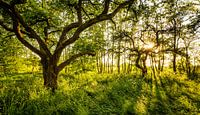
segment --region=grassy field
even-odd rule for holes
[[[35,114],[40,115],[57,114],[74,115],[72,114],[83,115],[91,114],[104,115],[109,114],[118,115],[122,115],[135,114],[140,115],[144,114],[159,115],[167,115],[165,114],[174,115],[195,115],[200,114],[200,82],[196,80],[196,81],[187,79],[186,75],[182,74],[178,74],[176,75],[168,73],[163,73],[157,77],[149,75],[144,78],[143,79],[140,75],[134,74],[127,75],[123,74],[120,75],[116,74],[98,74],[90,72],[85,74],[75,75],[61,75],[59,79],[59,87],[55,94],[53,94],[48,90],[43,87],[42,82],[43,84],[42,76],[39,74],[16,74],[4,76],[0,76],[0,114],[9,114],[13,115],[22,114],[32,115]]]

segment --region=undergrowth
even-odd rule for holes
[[[124,115],[131,114],[142,114],[163,115],[167,114],[174,115],[181,114],[179,115],[186,114],[190,115],[193,114],[200,114],[200,84],[193,80],[189,80],[185,75],[177,74],[163,73],[157,76],[148,75],[144,78],[139,75],[135,74],[97,74],[92,72],[88,72],[90,73],[75,75],[63,74],[58,78],[59,87],[54,95],[48,90],[43,87],[43,82],[41,74],[16,74],[4,76],[0,77],[0,113],[2,114],[19,115],[17,114],[38,115],[44,115],[59,114],[72,115],[74,114],[79,115],[96,114],[100,115],[111,114],[120,114]]]

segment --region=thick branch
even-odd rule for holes
[[[46,19],[46,22],[47,26],[45,27],[44,28],[45,41],[46,43],[48,39],[48,30],[50,29],[50,25],[48,19]]]
[[[15,18],[17,18],[22,25],[25,29],[25,30],[31,34],[31,37],[34,37],[38,42],[40,46],[44,49],[45,53],[49,56],[51,56],[51,52],[49,50],[47,46],[44,42],[40,37],[41,36],[37,35],[37,34],[30,26],[29,27],[27,23],[25,23],[24,19],[22,17],[19,13],[17,9],[14,7],[12,9],[13,14],[14,12]]]
[[[20,30],[19,22],[17,20],[13,19],[13,25],[14,31],[18,39],[21,43],[32,51],[37,54],[41,57],[45,56],[44,55],[43,53],[33,46],[23,38],[23,35]]]
[[[58,44],[58,46],[62,43],[65,38],[66,35],[71,29],[76,28],[79,26],[79,23],[77,22],[73,23],[70,23],[72,24],[65,26],[60,37]]]
[[[4,22],[0,20],[0,26],[2,26],[5,30],[10,32],[14,32],[14,29],[13,28],[9,28],[8,26],[3,23]],[[25,31],[21,30],[20,29],[21,33],[25,34],[29,36],[31,36],[31,34]]]
[[[102,13],[100,14],[107,14],[109,9],[110,1],[112,0],[105,0],[104,9]]]
[[[62,63],[57,67],[57,70],[58,72],[62,70],[65,66],[69,65],[72,61],[76,60],[76,59],[85,55],[95,56],[95,53],[93,52],[81,52],[83,53],[76,54],[72,56],[68,59]]]
[[[15,5],[12,5],[12,6],[8,4],[7,3],[2,1],[3,0],[0,0],[0,7],[4,9],[12,18],[13,21],[15,21],[15,19],[19,21],[28,33],[31,33],[26,35],[30,36],[28,37],[34,38],[38,41],[39,45],[44,49],[45,53],[49,56],[51,56],[51,54],[48,48],[44,42],[30,26],[28,26],[28,25],[24,20],[21,15],[20,15],[18,11],[15,7]]]
[[[60,44],[61,45],[57,47],[57,50],[62,50],[63,49],[68,45],[75,42],[79,37],[80,33],[86,29],[87,28],[93,25],[94,24],[95,24],[102,21],[107,20],[112,17],[109,15],[102,15],[104,16],[94,18],[89,20],[90,21],[87,21],[83,24],[80,26],[79,27],[75,32],[73,36],[71,38],[64,41],[62,42],[64,43]]]
[[[77,7],[76,8],[77,12],[78,22],[80,24],[82,24],[82,15],[81,11],[82,7],[82,0],[79,0],[78,3]]]
[[[171,52],[179,55],[182,56],[186,57],[186,53],[182,52],[180,48],[179,49],[177,48],[175,49],[166,49],[162,51],[165,52]]]
[[[58,44],[58,45],[55,51],[55,53],[59,53],[68,45],[73,43],[78,39],[81,32],[83,31],[87,28],[97,23],[107,20],[112,19],[120,10],[121,9],[125,6],[133,2],[135,0],[128,0],[128,1],[121,3],[112,13],[108,14],[103,14],[103,15],[101,14],[98,16],[85,22],[85,23],[78,27],[79,28],[75,31],[74,35],[69,39],[62,42],[64,43]],[[67,29],[70,27],[66,28],[68,27],[65,28]],[[72,27],[74,27],[73,25]],[[63,35],[62,37],[64,37]],[[66,36],[66,33],[65,34]]]
[[[139,53],[138,52],[137,58],[135,62],[136,67],[140,69],[144,69],[143,68],[139,63],[141,58],[141,54]]]
[[[66,35],[71,29],[76,28],[80,25],[82,24],[82,12],[81,14],[82,6],[82,0],[79,0],[78,3],[78,4],[75,8],[77,12],[77,14],[78,22],[72,23],[68,25],[65,26],[63,30],[59,40],[58,45],[60,45],[65,38]]]

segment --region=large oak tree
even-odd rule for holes
[[[63,51],[66,47],[72,44],[80,38],[80,34],[85,30],[95,24],[107,20],[111,20],[121,9],[126,7],[131,8],[130,7],[136,0],[102,0],[98,1],[94,0],[60,0],[56,1],[50,0],[27,0],[12,0],[8,1],[0,0],[0,10],[1,14],[0,19],[0,24],[6,31],[14,33],[17,39],[25,46],[40,57],[43,70],[44,86],[51,88],[53,92],[57,87],[57,78],[60,71],[67,65],[79,57],[86,55],[95,55],[95,53],[90,51],[81,52],[76,54],[72,56],[68,59],[62,62],[59,61]],[[54,17],[50,15],[46,16],[45,13],[41,13],[45,5],[50,5],[46,12],[50,14],[56,12],[58,13]],[[55,42],[52,47],[51,39],[52,33],[56,38]],[[57,20],[56,16],[59,17],[65,17],[66,19]],[[56,22],[59,26],[53,25],[52,22]],[[35,41],[34,43],[30,42],[30,39]],[[37,5],[31,5],[31,3],[35,3]],[[37,6],[39,8],[33,8]]]

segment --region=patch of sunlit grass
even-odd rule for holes
[[[0,109],[3,104],[3,113],[8,114],[23,114],[27,113],[34,114],[99,114],[173,114],[187,114],[192,113],[196,114],[199,110],[200,90],[200,84],[199,84],[193,80],[189,80],[185,75],[178,74],[174,74],[169,72],[165,72],[161,73],[159,77],[157,75],[156,77],[149,75],[144,78],[143,79],[140,75],[134,74],[127,75],[123,74],[97,74],[93,72],[88,72],[77,75],[71,74],[64,74],[59,77],[58,80],[59,87],[55,94],[53,94],[48,90],[43,87],[43,81],[41,75],[23,74],[4,77],[0,78],[0,83],[4,84],[0,91]]]
[[[146,112],[147,108],[147,105],[146,107],[147,103],[147,97],[146,97],[142,95],[143,96],[140,96],[136,103],[135,112],[138,114],[146,114],[147,110]]]

